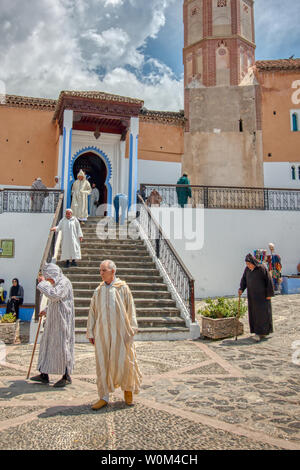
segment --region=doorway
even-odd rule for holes
[[[87,152],[76,159],[73,165],[73,176],[75,181],[77,179],[77,175],[81,169],[84,171],[91,186],[94,182],[99,192],[99,205],[106,204],[107,202],[107,189],[105,183],[107,176],[107,168],[102,158],[92,152]]]

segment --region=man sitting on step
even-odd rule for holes
[[[77,218],[73,216],[73,213],[71,209],[67,209],[64,218],[63,217],[57,226],[50,229],[50,231],[60,232],[61,230],[62,234],[61,261],[65,261],[65,267],[69,268],[70,264],[70,260],[72,266],[77,266],[76,260],[81,259],[81,251],[80,244],[83,240],[83,236],[80,224]]]
[[[100,274],[103,281],[95,291],[91,300],[87,326],[87,338],[95,347],[97,384],[100,400],[93,405],[92,409],[97,410],[107,405],[109,401],[109,393],[114,392],[115,388],[120,387],[124,392],[124,397],[126,404],[131,405],[133,401],[133,393],[137,394],[140,388],[141,374],[137,362],[134,341],[134,336],[138,329],[135,307],[131,292],[127,284],[116,277],[116,265],[109,259],[100,264]]]

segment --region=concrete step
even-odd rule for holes
[[[86,255],[90,254],[103,256],[103,254],[108,253],[112,255],[116,254],[116,250],[115,248],[111,246],[103,247],[95,245],[92,245],[88,246],[81,246],[81,249],[82,255]],[[143,246],[139,247],[137,247],[131,248],[132,247],[125,248],[119,248],[117,251],[118,256],[134,256],[132,255],[141,256],[149,256],[147,249]]]
[[[171,299],[171,295],[167,290],[163,291],[159,291],[159,292],[151,290],[150,291],[142,290],[138,291],[134,290],[131,290],[134,299],[141,299],[139,298],[147,299],[151,299],[157,295],[158,294],[160,299]],[[94,291],[93,289],[81,289],[73,288],[74,297],[77,298],[87,298],[91,299],[93,295]]]
[[[128,274],[145,275],[149,276],[158,275],[159,271],[155,268],[151,268],[147,267],[141,268],[141,267],[133,269],[134,268],[128,268],[118,267],[117,272],[118,277],[122,278]],[[78,275],[87,273],[91,275],[98,275],[100,280],[99,267],[92,267],[86,268],[83,266],[72,266],[74,267],[64,268],[63,269],[64,274],[68,277],[69,274],[74,274]]]
[[[94,237],[90,237],[88,238],[84,238],[82,242],[81,243],[81,247],[87,247],[87,245],[91,245],[97,247],[105,249],[107,248],[116,249],[133,249],[143,247],[145,247],[144,243],[140,240],[136,241],[138,242],[134,242],[131,240],[116,240],[118,239],[110,240],[100,240]]]
[[[177,327],[185,327],[185,323],[183,319],[179,317],[143,317],[138,319],[138,324],[139,328],[144,328],[151,327],[149,328],[158,327],[164,327],[168,326]],[[75,318],[75,328],[87,328],[87,318],[79,316]]]
[[[109,243],[105,244],[102,242],[97,242],[99,241],[95,240],[92,242],[88,242],[84,240],[81,244],[81,251],[87,250],[88,249],[101,250],[105,251],[108,250],[112,251],[117,249],[118,251],[120,250],[121,252],[136,251],[140,252],[141,251],[147,252],[147,248],[142,244],[137,245],[135,244],[116,244]]]
[[[151,317],[164,316],[169,317],[180,316],[180,313],[178,308],[174,307],[156,307],[152,308],[138,307],[136,309],[136,315],[138,320],[141,317]],[[87,317],[89,313],[89,306],[75,306],[75,316],[78,317]]]
[[[151,268],[155,268],[155,264],[151,259],[147,260],[149,259],[144,260],[144,259],[137,261],[119,261],[117,265],[117,268],[137,268],[142,267]],[[98,268],[98,272],[99,271],[99,267],[100,265],[98,260],[89,261],[87,260],[77,260],[77,264],[79,268],[83,267],[87,270],[91,268]],[[65,262],[63,261],[58,261],[57,263],[60,267],[64,268]]]
[[[135,304],[136,308],[157,308],[172,307],[176,307],[176,302],[172,299],[160,298],[156,299],[150,298],[136,298],[135,300]],[[75,308],[80,307],[89,306],[90,304],[90,297],[76,297],[74,298]]]
[[[110,259],[115,262],[118,267],[118,261],[123,262],[127,262],[125,261],[132,262],[151,261],[152,261],[152,259],[150,255],[145,254],[144,253],[142,257],[140,254],[134,254],[120,255],[119,256],[117,252],[112,253],[114,254],[110,254]],[[106,254],[104,253],[99,254],[87,253],[83,253],[82,256],[81,261],[93,261],[100,262],[104,259],[108,259],[104,256]]]
[[[127,274],[122,276],[122,280],[126,281],[127,283],[132,282],[139,282],[137,283],[144,282],[148,282],[150,281],[154,283],[157,282],[162,284],[163,280],[162,276],[156,275],[151,276],[139,275],[132,274],[132,275]],[[77,274],[72,272],[67,276],[72,283],[75,282],[85,282],[90,281],[100,283],[100,275],[81,274]]]
[[[150,290],[157,293],[159,295],[160,292],[166,290],[166,285],[162,283],[154,282],[155,283],[145,282],[135,283],[129,282],[128,285],[131,290],[135,289],[140,290]],[[100,282],[100,279],[99,281],[93,282],[74,282],[72,283],[74,292],[77,289],[87,290],[93,293],[95,289],[99,286]]]
[[[139,328],[138,332],[135,336],[135,341],[171,341],[186,340],[190,338],[190,333],[188,328],[185,327],[168,326],[164,327],[155,327]],[[87,343],[89,342],[86,336],[86,328],[75,328],[76,342],[79,343]]]

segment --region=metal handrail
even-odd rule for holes
[[[156,238],[156,254],[157,258],[161,261],[160,250],[160,241],[163,240],[166,244],[173,257],[181,268],[184,274],[188,280],[189,286],[189,308],[191,321],[194,323],[195,321],[195,302],[194,287],[195,281],[192,275],[188,269],[175,249],[165,235],[160,225],[155,219],[152,214],[150,209],[148,208],[143,199],[139,194],[138,197],[138,201],[141,206],[147,213],[149,218],[156,228],[158,232],[158,238]],[[174,284],[174,286],[178,295],[182,298],[183,303],[185,300],[181,294],[178,290]],[[169,276],[170,274],[167,265],[163,265],[164,268]]]
[[[50,231],[47,241],[46,245],[40,265],[39,271],[40,273],[43,267],[46,262],[50,262],[52,258],[52,254],[54,253],[55,245],[55,232]],[[51,228],[55,227],[60,219],[62,218],[63,203],[64,195],[62,192],[59,196],[58,203],[52,223]],[[37,288],[36,290],[35,303],[35,321],[38,320],[40,304],[41,299],[40,292]]]
[[[154,184],[148,183],[142,183],[141,182],[140,187],[145,186],[145,187],[149,186],[154,187],[183,187],[200,188],[225,189],[258,190],[271,191],[275,191],[300,192],[300,189],[295,188],[282,188],[262,187],[250,187],[242,186],[244,187],[236,186],[231,186],[209,185],[204,185],[182,184],[183,185],[175,184],[164,184],[152,183]]]
[[[53,188],[38,189],[28,188],[1,188],[0,192],[1,202],[0,213],[4,212],[21,213],[55,213],[56,206],[60,195],[63,191]]]
[[[191,196],[184,196],[183,200],[186,200],[187,205],[193,207],[201,206],[207,209],[234,209],[257,210],[275,210],[300,211],[300,189],[265,188],[257,187],[211,186],[204,186],[187,184],[183,185],[159,184],[151,184],[146,183],[141,185],[146,193],[147,197],[151,195],[151,191],[156,190],[161,197],[160,205],[171,207],[178,205],[178,189],[189,189],[191,192]]]

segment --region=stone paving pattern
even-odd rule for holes
[[[267,340],[258,343],[254,342],[249,332],[247,316],[242,319],[246,331],[236,342],[234,338],[217,341],[202,338],[194,341],[154,342],[136,342],[138,360],[143,374],[143,383],[141,393],[135,397],[135,405],[129,408],[123,401],[122,392],[118,390],[112,395],[109,406],[99,411],[91,410],[90,405],[98,399],[96,389],[94,348],[88,344],[76,344],[76,363],[72,384],[64,389],[56,389],[52,387],[58,377],[51,376],[50,387],[25,380],[32,352],[32,345],[23,344],[6,347],[6,359],[0,366],[0,449],[45,449],[152,450],[251,449],[300,449],[300,366],[292,362],[293,341],[300,341],[300,295],[286,296],[277,296],[272,300],[273,308],[274,332]],[[36,375],[37,349],[31,375]]]

